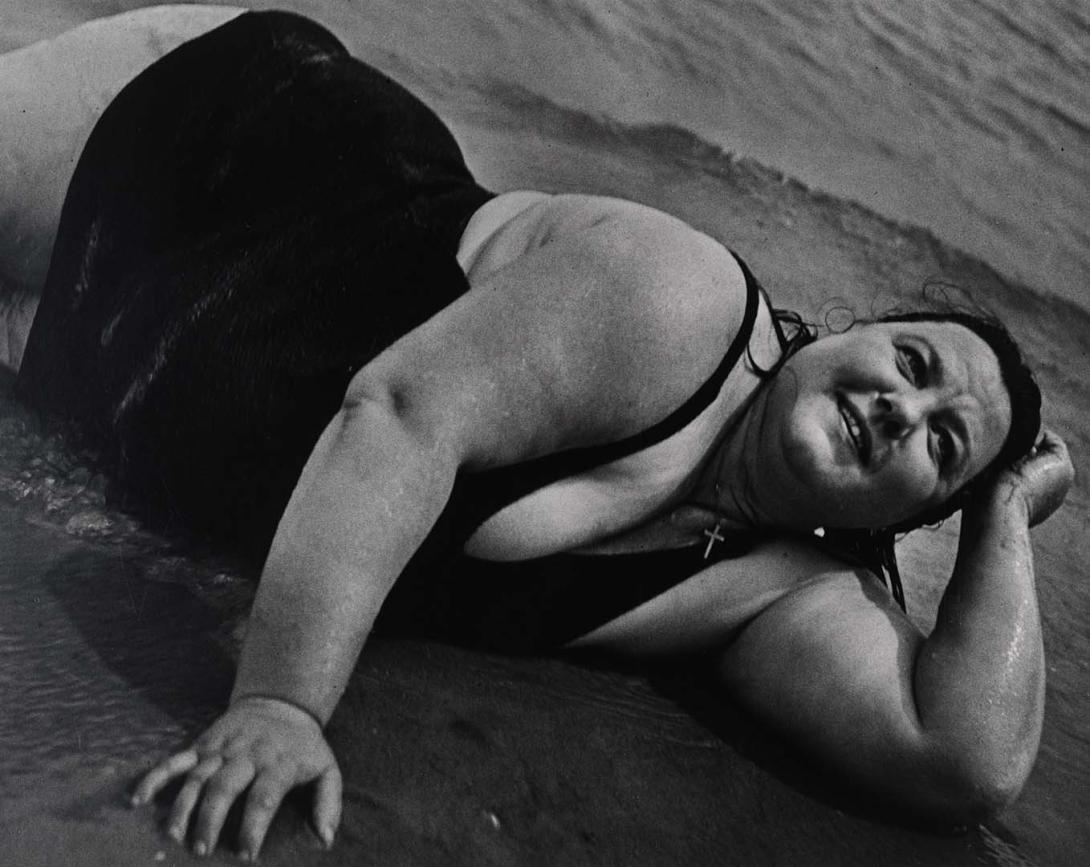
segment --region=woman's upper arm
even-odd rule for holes
[[[662,214],[665,227],[600,226],[581,236],[566,235],[528,251],[387,349],[356,375],[345,396],[348,406],[367,398],[386,402],[409,424],[440,438],[462,466],[480,469],[580,446],[615,440],[641,430],[671,412],[713,370],[740,321],[745,291],[729,253],[716,243]]]
[[[965,786],[955,759],[941,742],[930,737],[918,712],[913,688],[915,660],[924,638],[871,575],[845,567],[824,570],[798,589],[782,597],[751,621],[719,658],[719,673],[736,700],[802,749],[849,780],[921,812],[959,813]]]

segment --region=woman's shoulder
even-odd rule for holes
[[[665,211],[637,202],[604,195],[507,193],[482,208],[481,216],[491,211],[497,224],[486,244],[474,239],[483,250],[476,269],[484,279],[512,261],[533,257],[547,260],[554,269],[576,273],[580,267],[609,277],[593,284],[611,297],[597,299],[597,303],[623,310],[634,321],[648,319],[660,333],[696,337],[705,329],[722,336],[724,324],[741,322],[748,296],[745,276],[735,256],[718,240]],[[475,227],[472,221],[465,237],[470,238]]]
[[[744,273],[735,256],[719,241],[669,213],[635,202],[605,196],[554,196],[550,204],[554,211],[545,243],[555,243],[558,258],[570,251],[589,260],[591,266],[612,275],[605,288],[612,295],[601,304],[613,307],[629,326],[633,335],[642,334],[645,351],[657,347],[663,352],[652,357],[673,359],[688,377],[704,376],[719,365],[724,350],[743,325],[749,293]]]
[[[673,413],[715,374],[745,321],[745,278],[729,251],[670,216],[624,202],[549,197],[496,231],[519,233],[515,252],[500,258],[493,249],[484,249],[470,290],[384,352],[356,376],[360,391],[412,381],[417,405],[433,407],[445,425],[472,416],[475,420],[464,444],[467,465],[493,465],[570,448],[619,441],[644,430]],[[407,375],[413,369],[444,369],[444,378]],[[526,441],[519,441],[511,419],[518,415]],[[487,404],[495,411],[494,420],[481,408]]]
[[[543,216],[554,234],[571,233],[583,239],[616,264],[631,263],[643,270],[650,268],[652,273],[670,276],[709,277],[720,284],[724,277],[741,278],[742,274],[736,259],[722,242],[666,211],[635,201],[605,196],[573,194],[561,194],[549,197],[542,210]]]

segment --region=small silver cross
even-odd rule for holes
[[[722,522],[717,522],[713,529],[703,529],[703,534],[709,539],[702,559],[708,559],[713,547],[716,542],[725,541],[725,536],[721,534]]]

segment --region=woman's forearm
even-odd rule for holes
[[[1027,503],[1011,486],[998,486],[988,497],[964,511],[957,561],[951,580],[940,606],[936,626],[918,653],[914,673],[915,696],[920,725],[952,772],[993,801],[1005,802],[1015,796],[1028,775],[1037,751],[1042,721],[1045,677],[1041,632],[1035,588]]]
[[[278,528],[262,576],[242,652],[231,701],[256,694],[278,698],[303,707],[324,725],[336,706],[377,613],[396,578],[436,520],[449,495],[455,470],[437,456],[432,445],[411,434],[396,414],[377,402],[365,401],[339,413],[323,433],[307,463]]]

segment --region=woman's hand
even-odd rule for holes
[[[1000,496],[1007,494],[1021,497],[1026,504],[1029,527],[1033,527],[1047,519],[1062,503],[1074,479],[1074,469],[1065,443],[1053,431],[1045,430],[1034,449],[1029,454],[999,476],[995,485]]]
[[[139,783],[131,799],[134,807],[147,803],[171,780],[185,774],[186,779],[174,802],[167,825],[170,836],[181,843],[191,828],[195,854],[204,855],[213,851],[231,805],[248,790],[239,836],[239,854],[245,861],[256,858],[276,810],[290,789],[317,780],[312,822],[324,844],[330,846],[340,819],[342,782],[339,767],[316,719],[292,704],[266,697],[245,697],[236,701],[190,748],[172,756],[151,770]]]

